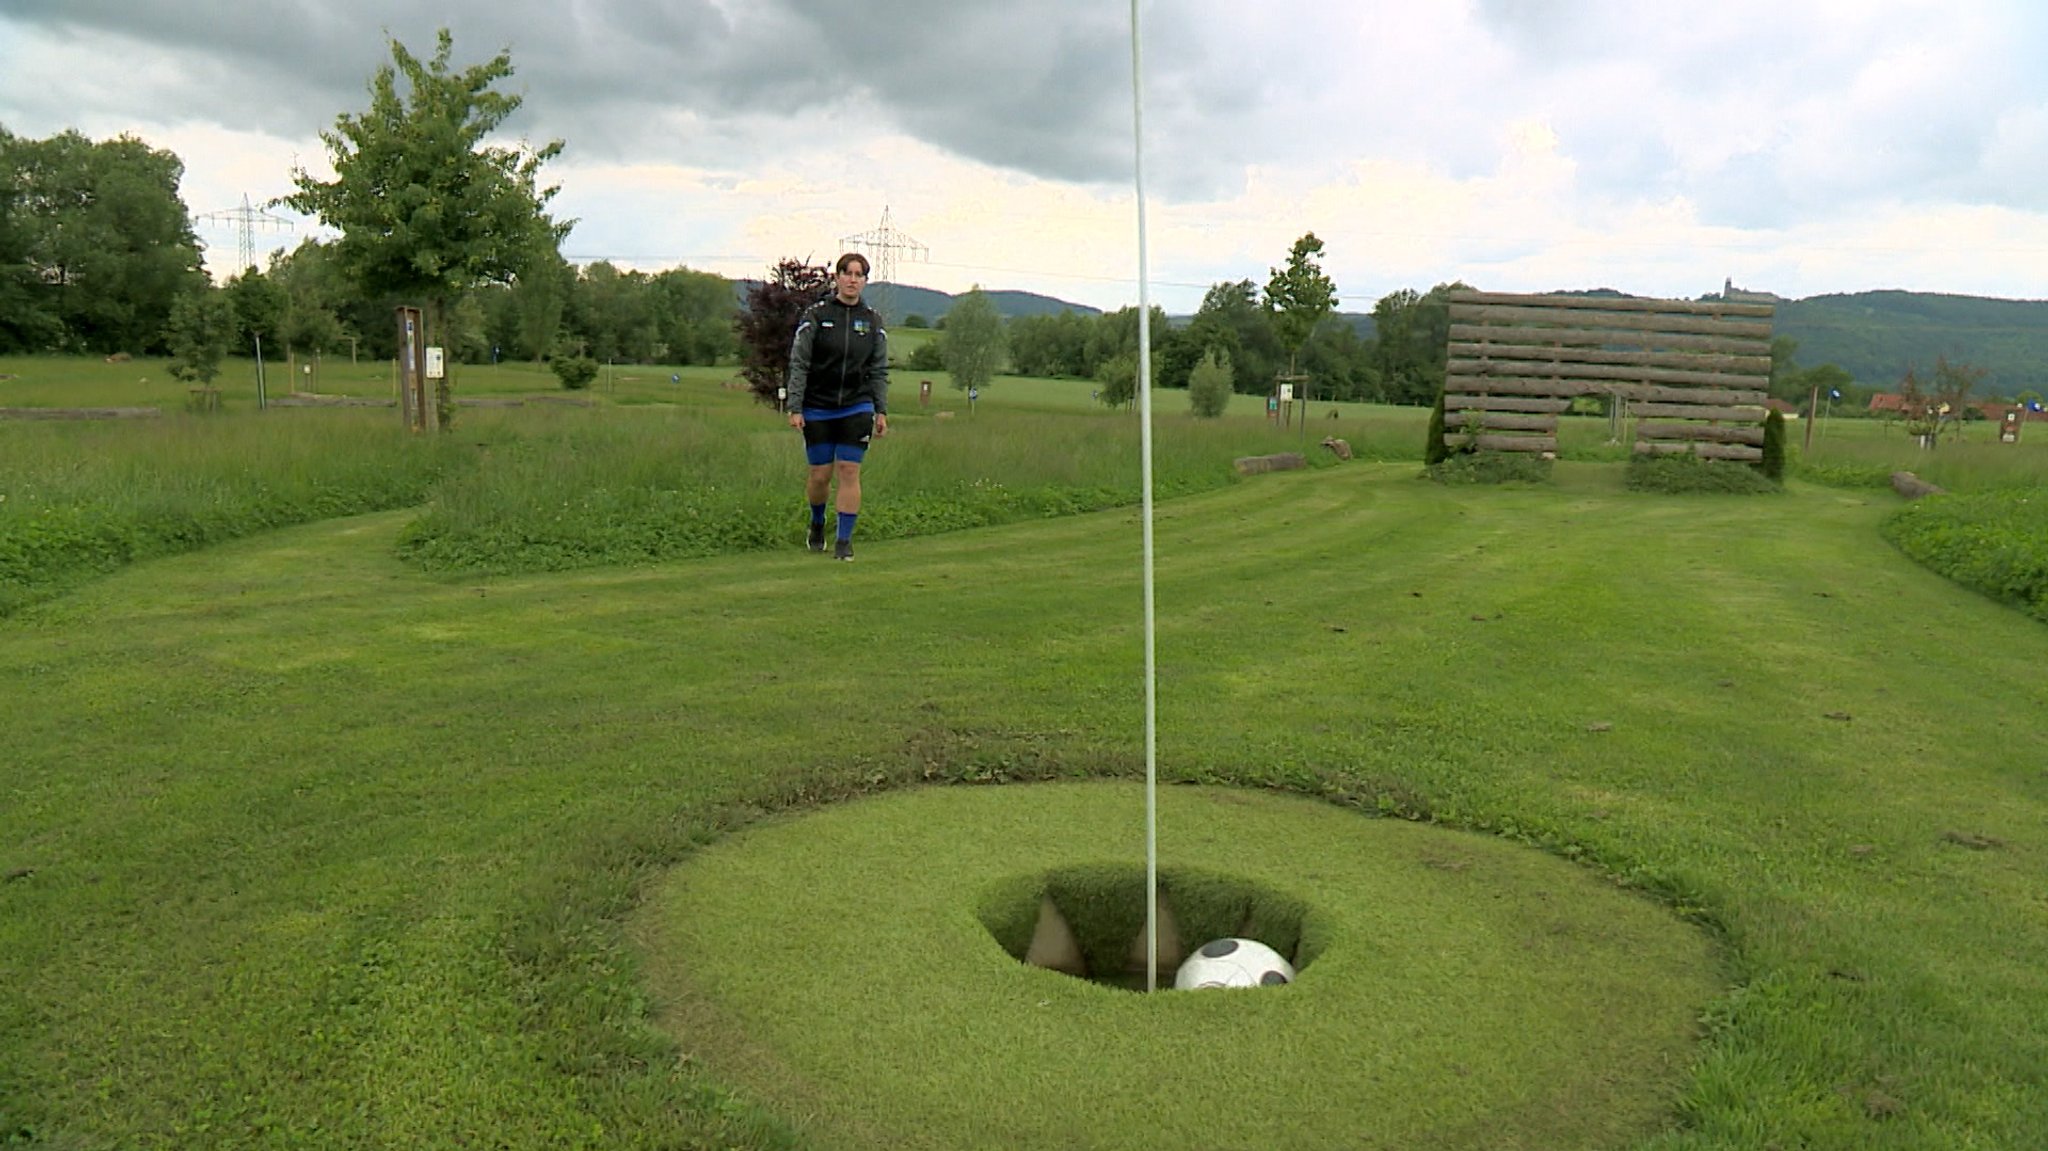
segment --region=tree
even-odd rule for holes
[[[1005,350],[1003,322],[993,302],[978,285],[955,300],[946,317],[947,323],[939,339],[941,354],[955,389],[963,390],[978,389],[986,385],[1001,366]]]
[[[1333,307],[1336,299],[1336,287],[1313,258],[1323,252],[1325,245],[1312,233],[1306,233],[1293,244],[1286,269],[1273,269],[1265,290],[1265,307],[1273,315],[1275,331],[1289,356],[1289,375],[1296,375],[1296,357],[1299,349]]]
[[[285,290],[260,270],[252,267],[230,279],[223,289],[233,308],[237,328],[243,336],[259,338],[265,342],[272,354],[282,351],[280,336],[283,330],[289,303]]]
[[[279,333],[284,352],[321,353],[332,349],[343,340],[343,328],[336,310],[347,290],[325,244],[307,239],[290,252],[273,258],[267,278],[281,290],[285,302]]]
[[[6,219],[0,222],[0,247],[8,248],[11,290],[0,286],[0,301],[25,307],[19,314],[0,307],[0,339],[11,337],[38,349],[69,347],[102,352],[148,352],[160,349],[173,301],[205,280],[197,240],[177,188],[184,169],[178,157],[128,136],[97,143],[72,130],[38,142],[0,133],[0,179]]]
[[[1420,405],[1431,402],[1443,388],[1446,372],[1449,325],[1448,295],[1467,286],[1460,282],[1438,285],[1422,296],[1406,288],[1389,294],[1377,301],[1373,313],[1376,331],[1370,366],[1371,385],[1383,402]]]
[[[786,383],[795,333],[802,313],[824,295],[833,278],[829,268],[787,258],[775,265],[770,279],[748,286],[745,306],[733,320],[741,352],[742,375],[757,402],[780,408],[780,390]]]
[[[537,184],[541,167],[561,152],[561,140],[539,147],[490,145],[485,140],[521,106],[522,98],[491,90],[513,73],[509,50],[463,71],[451,71],[452,34],[443,27],[432,59],[423,62],[394,38],[388,41],[394,62],[379,69],[370,83],[371,106],[363,115],[341,114],[333,131],[322,133],[337,177],[322,183],[301,168],[292,173],[297,190],[282,201],[342,232],[332,249],[340,268],[367,296],[414,295],[428,301],[430,342],[442,336],[451,303],[464,292],[487,282],[510,283],[523,271],[555,258],[570,224],[555,222],[544,209],[558,189]],[[442,428],[452,427],[454,376],[443,376],[437,396]]]
[[[220,362],[234,346],[237,336],[235,308],[224,291],[206,285],[184,293],[173,302],[163,340],[173,353],[168,368],[175,378],[209,388],[218,375]]]
[[[1275,329],[1273,314],[1260,305],[1258,287],[1250,280],[1213,284],[1208,290],[1184,336],[1205,352],[1214,349],[1226,354],[1233,366],[1235,390],[1240,393],[1267,395],[1284,353]]]
[[[1138,358],[1134,351],[1122,351],[1105,360],[1098,366],[1095,378],[1101,386],[1098,390],[1098,401],[1108,407],[1129,408],[1135,401],[1137,388]]]
[[[678,267],[660,273],[653,278],[656,323],[667,360],[680,363],[710,365],[731,356],[736,348],[734,333],[735,298],[731,282],[721,275]]]
[[[1194,415],[1204,418],[1219,418],[1226,411],[1233,392],[1231,369],[1228,354],[1220,350],[1210,349],[1191,374],[1188,387],[1190,408]]]

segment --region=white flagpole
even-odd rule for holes
[[[1137,391],[1141,421],[1141,463],[1145,708],[1146,809],[1145,821],[1147,906],[1146,911],[1146,985],[1148,993],[1157,989],[1158,924],[1157,873],[1156,659],[1155,638],[1151,354],[1144,156],[1142,58],[1139,0],[1131,0],[1131,41],[1133,73],[1134,138],[1139,268],[1139,347]]]

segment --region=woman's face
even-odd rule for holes
[[[835,283],[837,296],[842,302],[850,304],[859,300],[867,280],[867,272],[863,264],[856,262],[849,262],[846,267],[835,274]]]

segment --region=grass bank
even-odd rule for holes
[[[392,553],[407,512],[301,526],[131,567],[0,622],[0,689],[11,706],[0,806],[0,1134],[56,1147],[798,1146],[798,1122],[736,1076],[707,1072],[692,1033],[663,1031],[627,917],[675,864],[763,814],[913,784],[1131,775],[1144,761],[1136,512],[1120,510],[876,543],[852,566],[784,549],[630,568],[453,579],[425,576]],[[1580,863],[1714,929],[1729,954],[1726,988],[1699,1020],[1702,1038],[1658,1132],[1623,1144],[1645,1151],[1780,1146],[1875,1149],[2031,1147],[2048,1142],[2048,932],[2037,879],[2048,866],[2048,781],[2032,749],[2048,740],[2043,629],[1912,564],[1876,535],[1892,496],[1801,485],[1772,500],[1630,495],[1609,469],[1565,461],[1551,487],[1493,491],[1418,483],[1408,463],[1262,477],[1163,504],[1159,522],[1160,760],[1166,779],[1298,791],[1343,806],[1480,832]],[[1352,1112],[1351,1141],[1397,1141],[1368,1102]],[[1513,1119],[1477,1110],[1463,1117],[1513,1145]],[[862,1143],[842,1130],[804,1137],[818,1145]]]

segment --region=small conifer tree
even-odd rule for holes
[[[1785,467],[1785,421],[1782,412],[1772,410],[1765,419],[1761,461],[1757,465],[1763,475],[1775,483],[1783,483]]]
[[[1441,390],[1432,409],[1428,425],[1427,441],[1425,447],[1425,464],[1431,466],[1441,463],[1448,458],[1449,450],[1445,444],[1445,399]]]

